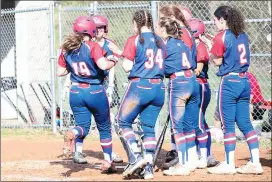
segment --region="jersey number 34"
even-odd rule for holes
[[[158,66],[161,70],[163,67],[162,51],[161,49],[158,49],[156,54],[155,61],[154,60],[154,50],[152,49],[147,49],[146,52],[146,56],[148,57],[148,61],[145,62],[145,68],[150,69],[152,69],[156,63],[157,65],[158,63]]]

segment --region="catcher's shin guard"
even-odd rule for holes
[[[136,156],[135,156],[133,151],[130,147],[126,139],[124,138],[122,129],[119,126],[117,121],[115,121],[114,124],[114,128],[121,141],[122,144],[126,152],[128,157],[129,163],[132,163],[136,161]]]

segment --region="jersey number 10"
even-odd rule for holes
[[[154,50],[152,49],[147,49],[146,52],[146,56],[148,57],[148,61],[146,62],[145,63],[145,68],[150,69],[152,69],[153,68],[155,63],[159,65],[158,66],[161,70],[163,67],[162,51],[161,49],[158,49],[156,54],[155,61],[154,63]]]

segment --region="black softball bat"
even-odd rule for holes
[[[24,100],[26,104],[28,111],[29,117],[31,121],[33,124],[37,122],[35,117],[29,104],[27,100],[26,99],[25,92],[24,94],[23,86],[20,84],[21,89],[23,94]]]
[[[11,103],[14,108],[18,113],[22,119],[23,119],[25,123],[28,123],[28,121],[24,115],[15,105],[10,98],[5,92],[4,90],[3,92],[8,99],[10,103]]]
[[[168,115],[167,120],[161,133],[158,140],[156,145],[155,154],[153,160],[153,167],[155,167],[157,160],[158,157],[162,147],[164,140],[167,128],[169,123],[170,117],[170,115]]]

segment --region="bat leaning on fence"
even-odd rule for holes
[[[43,110],[45,113],[45,122],[48,121],[50,122],[51,120],[51,110],[46,108],[43,104],[38,95],[32,84],[32,82],[30,85],[33,91],[41,105]]]
[[[29,116],[30,119],[32,123],[33,124],[37,123],[37,121],[35,117],[29,104],[27,100],[26,99],[25,93],[24,92],[23,87],[20,83],[20,85],[24,99],[24,100],[26,104]]]
[[[22,119],[23,119],[25,123],[28,123],[28,121],[24,115],[15,105],[10,98],[5,92],[4,90],[3,92],[8,99],[10,103],[11,103],[14,108],[18,113]]]
[[[42,86],[40,85],[42,84],[38,84],[38,85],[40,88],[45,98],[48,103],[48,104],[51,108],[51,104],[49,100],[51,98],[48,98]]]
[[[153,160],[153,167],[155,167],[156,163],[157,160],[163,144],[167,128],[169,123],[170,117],[170,115],[168,115],[166,122],[162,131],[160,135],[156,145],[155,154]]]

